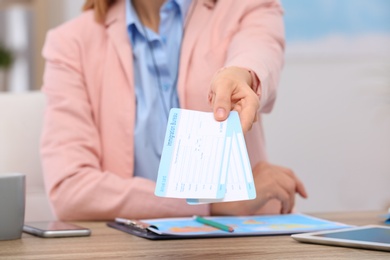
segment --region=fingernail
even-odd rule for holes
[[[219,118],[224,118],[225,114],[225,109],[221,108],[218,108],[216,112],[216,116]]]

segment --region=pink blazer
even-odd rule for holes
[[[49,32],[42,52],[46,62],[43,91],[48,96],[41,145],[41,154],[47,191],[57,217],[66,220],[103,220],[117,217],[140,218],[199,215],[209,215],[208,205],[188,206],[184,200],[162,198],[154,196],[155,182],[133,176],[134,156],[133,133],[136,109],[133,77],[132,52],[125,25],[125,0],[119,0],[110,10],[104,24],[95,22],[92,10],[85,12],[77,18]],[[207,96],[212,75],[219,69],[228,65],[249,68],[254,71],[260,80],[261,104],[260,112],[269,112],[273,105],[283,60],[284,36],[281,5],[275,0],[225,0],[215,3],[209,0],[199,0],[192,3],[193,14],[186,24],[181,56],[178,90],[181,107],[196,110],[211,111]],[[252,165],[266,159],[261,121],[261,117],[245,137]],[[278,213],[280,204],[274,202],[264,206],[264,213]]]

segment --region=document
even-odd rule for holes
[[[232,111],[226,121],[219,122],[214,119],[213,113],[173,108],[170,113],[158,175],[155,194],[162,197],[186,198],[188,203],[193,204],[250,199],[255,199],[256,193],[251,168],[239,117],[237,112]]]
[[[228,171],[227,170],[226,191],[225,196],[221,199],[187,199],[188,204],[198,204],[219,202],[223,202],[244,200],[248,200],[256,198],[256,192],[249,160],[247,153],[240,154],[239,151],[246,150],[245,145],[245,141],[243,137],[242,132],[234,135],[231,146],[231,150]]]
[[[106,225],[134,235],[150,239],[156,239],[195,238],[218,237],[260,236],[265,235],[282,235],[335,229],[344,228],[350,226],[340,223],[326,220],[299,213],[293,213],[295,214],[275,215],[239,216],[205,217],[207,219],[233,228],[234,232],[227,232],[219,228],[198,222],[193,217],[181,218],[147,219],[142,220],[143,226],[131,224],[135,221],[123,222],[110,222]]]

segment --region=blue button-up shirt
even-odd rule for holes
[[[177,83],[180,52],[183,33],[184,22],[191,0],[167,0],[160,10],[160,19],[159,34],[143,26],[139,19],[135,10],[131,3],[131,0],[126,0],[126,22],[129,36],[133,51],[134,77],[136,100],[136,122],[134,134],[135,154],[135,164],[134,175],[144,177],[152,180],[156,180],[165,134],[168,115],[170,108],[179,106],[177,91]]]

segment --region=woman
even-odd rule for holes
[[[43,52],[46,63],[43,91],[47,97],[47,104],[41,150],[46,186],[56,215],[63,220],[91,220],[112,219],[116,217],[145,218],[198,215],[285,213],[292,211],[296,192],[306,198],[305,188],[291,170],[269,164],[265,155],[260,113],[270,111],[274,102],[276,89],[283,60],[284,39],[283,34],[282,12],[279,2],[274,0],[240,1],[230,0],[218,1],[154,0],[88,0],[84,7],[85,12],[79,17],[49,32]],[[258,197],[249,201],[190,206],[183,200],[162,198],[154,196],[155,182],[168,113],[171,106],[203,111],[213,111],[216,120],[225,120],[231,109],[237,110],[244,130]]]

